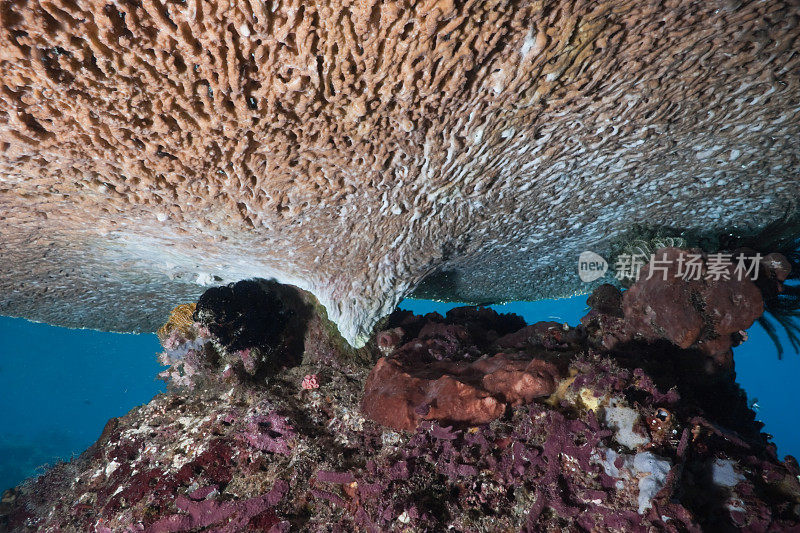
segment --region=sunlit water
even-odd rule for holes
[[[0,316],[0,491],[42,471],[45,466],[80,453],[96,440],[109,417],[122,416],[133,407],[147,402],[165,386],[155,377],[161,368],[155,358],[160,346],[155,335],[126,335],[60,328]],[[779,361],[776,349],[762,328],[756,324],[751,328],[749,341],[734,350],[738,377],[752,401],[757,399],[759,419],[767,423],[764,430],[773,435],[780,455],[791,454],[800,457],[800,428],[797,424],[797,380],[800,375],[800,355],[789,352]],[[493,307],[500,312],[515,312],[530,322],[548,320],[577,324],[586,311],[585,296],[568,299],[510,303]],[[405,300],[400,306],[418,313],[437,311],[443,314],[457,304]]]

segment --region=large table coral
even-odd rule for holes
[[[686,347],[643,308],[626,304],[673,291],[674,285],[644,280],[622,295],[605,285],[589,298],[592,308],[581,326],[570,327],[548,321],[527,325],[518,317],[478,308],[456,308],[444,316],[394,312],[377,338],[357,353],[344,344],[324,315],[306,314],[298,342],[286,343],[279,335],[269,356],[274,363],[289,346],[300,347],[278,371],[265,377],[249,373],[237,341],[255,337],[245,330],[224,342],[212,334],[214,316],[230,318],[230,312],[204,316],[205,323],[175,324],[165,332],[165,348],[175,359],[169,375],[177,389],[107,424],[99,440],[80,457],[5,493],[0,508],[0,526],[15,531],[171,532],[188,531],[532,531],[788,531],[800,528],[800,469],[794,457],[780,461],[734,380],[730,362],[704,349],[702,335]],[[407,387],[409,374],[434,378],[438,372],[500,406],[473,420],[437,406],[452,401],[452,388],[424,386],[421,395]],[[725,315],[719,294],[746,291],[747,283],[707,287],[703,316],[686,313],[706,335],[728,335],[729,345],[742,341],[741,335],[707,327],[706,318]],[[314,298],[274,283],[252,282],[244,286],[258,303],[282,298],[281,310],[300,310]],[[541,382],[534,395],[509,397],[515,387],[494,389],[485,380],[500,371],[528,373],[533,365]],[[397,425],[409,412],[402,409],[386,420],[373,414],[389,412],[399,402],[380,393],[370,397],[369,379],[388,380],[380,386],[410,400],[425,398],[417,418]],[[687,311],[680,299],[652,304],[675,315]],[[379,369],[391,361],[405,370],[386,374]],[[364,361],[380,357],[381,361],[372,371]],[[302,386],[313,373],[316,387]],[[369,419],[397,426],[399,432]],[[259,287],[273,296],[257,296]]]
[[[481,0],[371,1],[13,0],[0,7],[0,312],[70,326],[154,331],[177,301],[195,300],[206,285],[258,277],[294,284],[315,294],[349,343],[364,344],[374,324],[413,288],[429,296],[480,302],[567,295],[580,288],[573,265],[581,251],[611,252],[615,241],[635,224],[700,228],[712,233],[777,220],[797,198],[800,125],[799,32],[797,3],[789,1],[603,0],[599,2]]]

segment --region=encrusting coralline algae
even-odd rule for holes
[[[99,440],[80,457],[5,493],[0,508],[0,525],[12,531],[174,532],[183,531],[531,531],[688,531],[711,530],[785,531],[800,528],[800,469],[794,457],[780,462],[735,381],[730,359],[719,348],[743,341],[740,335],[721,330],[711,317],[727,316],[724,301],[743,309],[760,307],[760,295],[736,284],[708,282],[700,286],[647,280],[622,293],[610,286],[600,287],[589,300],[593,308],[575,328],[546,321],[526,326],[519,317],[478,308],[457,308],[444,315],[394,312],[367,346],[355,351],[343,342],[311,296],[290,287],[255,281],[230,291],[261,295],[252,302],[280,300],[287,326],[261,338],[246,327],[227,329],[226,343],[210,332],[221,331],[216,317],[237,317],[235,300],[224,313],[196,311],[192,325],[162,333],[174,364],[167,373],[174,390],[108,423]],[[664,328],[657,315],[637,315],[641,303],[676,314],[685,312],[674,290],[696,291],[703,297],[693,300],[702,331],[684,348],[675,342],[676,321]],[[465,390],[468,397],[491,398],[492,409],[459,412],[440,408]],[[536,394],[511,398],[510,391],[525,392],[529,377],[554,380]],[[399,364],[378,388],[368,386],[380,373],[378,359]],[[261,351],[256,372],[232,353]],[[503,371],[504,392],[487,388],[486,378]],[[405,387],[425,380],[424,395]],[[382,401],[404,408],[379,409]],[[378,409],[382,425],[369,418]],[[699,325],[683,321],[684,332]],[[305,386],[313,375],[318,388]],[[732,300],[726,294],[751,295]]]

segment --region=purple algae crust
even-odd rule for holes
[[[171,391],[107,424],[98,440],[79,457],[5,492],[0,505],[0,530],[85,532],[396,531],[528,532],[569,531],[796,531],[800,526],[800,470],[794,457],[780,461],[737,384],[727,355],[731,342],[725,337],[712,352],[702,346],[679,347],[676,336],[657,338],[658,328],[630,315],[637,306],[618,309],[623,298],[606,287],[581,325],[573,327],[544,322],[526,326],[520,318],[480,308],[463,308],[423,317],[397,311],[381,325],[375,341],[356,354],[335,337],[320,308],[309,303],[302,328],[271,348],[269,360],[279,362],[265,375],[225,367],[237,364],[208,327],[195,324],[182,336],[171,333],[165,346],[173,365],[194,365],[189,373],[174,367]],[[425,419],[411,431],[396,431],[369,420],[359,408],[367,376],[378,357],[425,357],[427,361],[470,362],[502,353],[517,358],[539,358],[557,367],[561,377],[553,395],[510,406],[489,422],[477,425]],[[319,389],[301,388],[304,375],[319,375]],[[712,331],[700,316],[703,338],[722,338],[719,327]],[[651,284],[636,292],[637,303],[653,289]]]

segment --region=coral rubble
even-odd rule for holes
[[[746,282],[695,286],[688,281],[657,281],[642,280],[624,293],[603,285],[589,299],[592,309],[579,327],[546,322],[527,325],[518,317],[472,307],[422,317],[396,310],[362,352],[351,352],[310,296],[290,288],[253,282],[283,302],[275,309],[307,310],[287,329],[300,328],[295,341],[272,344],[270,372],[249,374],[244,359],[232,364],[229,354],[263,344],[232,345],[216,337],[209,322],[175,330],[163,343],[174,364],[168,375],[176,389],[108,423],[98,441],[80,457],[6,492],[0,505],[0,525],[12,531],[174,532],[183,531],[594,531],[779,531],[800,529],[800,468],[792,456],[780,462],[736,383],[730,362],[719,363],[721,349],[707,350],[703,341],[719,338],[725,351],[761,304]],[[187,374],[188,354],[203,352],[199,365]],[[741,314],[728,312],[729,298],[739,301]],[[300,346],[299,356],[289,353],[289,346]],[[688,302],[676,295],[699,294]]]

